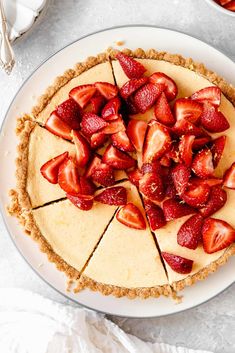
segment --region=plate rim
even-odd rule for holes
[[[17,90],[12,99],[4,115],[0,128],[0,135],[2,132],[9,112],[17,96],[26,83],[27,83],[36,71],[54,56],[68,47],[78,42],[83,39],[99,33],[110,31],[117,29],[132,28],[137,27],[159,29],[181,34],[185,35],[190,38],[193,38],[217,51],[227,59],[230,60],[233,65],[235,64],[231,57],[226,54],[212,45],[194,35],[191,35],[183,31],[177,30],[162,26],[158,26],[142,24],[127,24],[129,25],[114,26],[103,29],[89,33],[85,35],[81,36],[75,40],[70,42],[44,59],[41,63],[37,65],[33,71],[28,75]],[[115,314],[107,311],[103,311],[95,308],[92,308],[85,304],[83,304],[67,295],[56,288],[39,273],[27,259],[14,240],[5,218],[4,206],[0,202],[0,212],[3,222],[3,223],[12,242],[20,255],[33,271],[40,278],[54,290],[58,293],[64,297],[81,306],[87,309],[92,310],[107,315],[114,316],[122,318],[141,319],[146,319],[166,317],[179,314],[188,310],[196,308],[203,304],[208,302],[224,292],[231,287],[235,282],[235,278],[233,282],[211,297],[202,302],[187,308],[174,312],[160,315],[146,316],[135,316]]]

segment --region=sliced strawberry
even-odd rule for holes
[[[234,162],[229,169],[225,172],[224,177],[224,186],[231,189],[235,189],[235,162]]]
[[[139,112],[143,113],[145,112],[153,106],[157,99],[160,95],[162,91],[162,87],[160,86],[155,85],[151,83],[147,83],[137,90],[133,97],[134,104],[137,108]]]
[[[168,101],[172,101],[177,96],[178,90],[177,86],[173,80],[168,76],[165,74],[161,72],[156,72],[150,76],[149,79],[150,82],[156,85],[161,85]]]
[[[92,180],[103,186],[112,186],[115,182],[114,172],[111,166],[108,165],[104,163],[101,163],[92,170]]]
[[[90,145],[92,149],[95,149],[99,147],[103,146],[107,139],[107,135],[106,135],[102,132],[98,132],[93,134],[92,135],[90,139]]]
[[[131,79],[135,78],[137,79],[141,77],[144,73],[146,70],[144,66],[140,63],[134,59],[120,52],[116,55],[116,56],[123,70],[127,77]]]
[[[171,145],[171,138],[167,128],[162,125],[155,120],[151,120],[148,125],[148,128],[145,140],[143,152],[143,158],[144,162],[148,163],[160,158],[170,147]]]
[[[194,150],[198,150],[205,146],[207,144],[211,141],[211,137],[208,135],[209,136],[195,138],[193,143],[192,148]]]
[[[191,97],[191,99],[201,103],[209,103],[217,107],[220,105],[221,99],[221,90],[218,88],[220,87],[212,86],[211,87],[207,87],[200,90],[194,93]]]
[[[167,198],[171,198],[176,199],[178,196],[178,194],[173,181],[171,173],[167,173],[169,174],[164,178],[163,179],[165,187],[165,195]]]
[[[66,196],[75,206],[82,210],[83,210],[87,211],[91,209],[93,205],[93,196],[89,195],[77,194],[71,194],[67,193]]]
[[[144,200],[144,204],[146,213],[150,226],[151,230],[154,231],[166,225],[166,222],[165,217],[163,211],[160,206],[157,205],[148,200]]]
[[[213,175],[214,171],[213,161],[213,157],[211,151],[208,149],[204,149],[197,153],[197,154],[194,158],[192,164],[192,169],[193,171],[198,177],[203,178],[207,178]]]
[[[91,179],[84,176],[81,176],[79,180],[80,184],[81,194],[86,195],[93,195],[96,189],[96,187],[94,183],[93,183]]]
[[[135,79],[131,79],[124,84],[120,89],[120,95],[121,95],[123,99],[126,99],[131,95],[138,89],[142,86],[147,83],[148,79],[147,77],[141,77],[143,78]]]
[[[69,97],[73,99],[81,108],[84,108],[88,103],[96,91],[96,87],[92,84],[87,84],[79,86],[78,86],[72,89],[69,93]]]
[[[224,6],[225,9],[235,12],[235,0],[233,0],[231,1],[225,5]]]
[[[141,172],[144,174],[148,173],[152,173],[157,174],[162,176],[163,170],[163,169],[159,161],[155,161],[151,163],[143,163],[141,168]]]
[[[93,113],[98,115],[100,114],[102,109],[104,106],[106,101],[104,97],[101,95],[96,95],[91,98],[89,103],[84,110],[84,112],[88,112]]]
[[[53,112],[52,112],[50,116],[47,120],[45,124],[45,128],[55,135],[56,135],[63,138],[68,140],[72,140],[71,133],[71,127],[61,119],[59,117],[55,111]]]
[[[171,268],[174,271],[181,274],[188,274],[192,271],[193,261],[191,260],[180,256],[165,252],[162,252],[161,254],[163,258]]]
[[[126,204],[127,202],[127,193],[125,187],[121,186],[115,186],[117,187],[112,187],[108,188],[97,195],[95,197],[95,201],[97,201],[105,204],[112,205],[121,206]]]
[[[201,125],[208,131],[212,133],[222,132],[228,129],[230,126],[225,116],[215,107],[213,105],[205,104],[203,110],[203,112],[201,116]]]
[[[89,160],[90,156],[90,148],[88,143],[86,140],[78,131],[72,130],[72,135],[76,150],[76,160],[77,164],[79,167],[83,167],[86,165]]]
[[[232,1],[230,0],[218,0],[219,3],[223,6],[228,3]]]
[[[141,120],[130,119],[128,125],[127,129],[127,133],[133,145],[138,152],[142,152],[143,145],[147,128],[147,124],[145,121]]]
[[[202,230],[203,241],[203,245],[205,252],[210,254],[226,248],[232,244],[235,240],[235,231],[233,227],[226,222],[221,220],[212,218],[209,218],[205,220]]]
[[[147,173],[140,179],[139,184],[139,189],[142,194],[149,199],[153,201],[162,201],[165,195],[163,182],[161,176],[157,174],[153,173]]]
[[[50,183],[55,184],[58,182],[58,174],[60,165],[61,165],[68,156],[68,152],[65,152],[53,158],[45,163],[40,169],[40,171],[43,177],[47,179]]]
[[[204,206],[205,206],[210,194],[210,188],[207,184],[203,183],[196,185],[191,184],[187,189],[181,196],[182,199],[189,205],[195,208],[200,208]]]
[[[224,190],[219,186],[213,186],[215,187],[211,187],[211,189],[208,201],[202,209],[200,209],[200,213],[201,213],[203,217],[208,217],[223,207],[227,200],[227,195],[225,190]]]
[[[59,105],[57,106],[56,111],[56,112],[60,119],[61,119],[73,129],[79,129],[80,127],[80,123],[82,112],[80,107],[74,100],[70,98]]]
[[[223,179],[217,178],[210,178],[202,180],[202,179],[195,177],[193,178],[191,178],[189,182],[189,186],[192,185],[201,185],[203,183],[209,186],[209,187],[218,186],[216,185],[221,185],[223,183]]]
[[[190,99],[186,98],[179,98],[181,99],[177,99],[174,106],[174,110],[176,118],[178,121],[182,119],[184,119],[194,124],[198,123],[203,110],[203,106],[199,103]]]
[[[134,102],[134,98],[135,97],[131,96],[125,101],[127,113],[130,115],[134,115],[139,113],[139,109],[137,107]]]
[[[126,129],[122,118],[120,114],[119,118],[113,121],[108,122],[106,128],[105,126],[103,130],[102,128],[102,132],[105,134],[109,134],[110,135],[115,134],[122,131],[125,131]]]
[[[103,163],[105,163],[111,166],[112,168],[117,169],[128,169],[136,166],[136,161],[130,156],[120,151],[116,148],[111,145],[109,145],[106,149],[102,159]]]
[[[142,230],[146,229],[146,225],[145,220],[139,208],[132,203],[127,203],[126,205],[119,209],[119,210],[116,215],[117,220],[121,223],[131,228]],[[134,237],[133,240],[134,242]]]
[[[142,177],[143,175],[139,169],[137,168],[130,171],[127,171],[127,174],[128,178],[132,184],[133,184],[138,187],[139,187],[139,181]]]
[[[162,207],[163,205],[163,211],[167,222],[190,214],[195,213],[195,210],[191,207],[189,205],[181,203],[180,202],[176,200],[171,198],[164,201]]]
[[[93,172],[96,167],[97,167],[102,163],[101,158],[102,157],[96,156],[95,155],[89,166],[85,174],[85,175],[87,178],[91,177]]]
[[[73,159],[69,157],[60,165],[59,169],[58,178],[58,182],[61,188],[66,192],[70,194],[74,194],[80,193],[80,189],[79,178],[78,172],[76,164]]]
[[[102,118],[109,121],[117,119],[119,117],[118,113],[121,106],[121,102],[119,98],[117,97],[114,98],[109,100],[106,104],[102,110]]]
[[[190,176],[190,170],[186,165],[182,164],[177,164],[173,169],[171,173],[172,178],[173,182],[178,194],[181,195],[184,193],[188,185],[189,180]]]
[[[181,138],[179,145],[179,153],[181,161],[185,163],[185,165],[189,167],[191,165],[192,161],[192,148],[195,137],[194,135],[183,135]]]
[[[168,154],[166,152],[166,154],[162,156],[160,160],[160,164],[165,167],[170,167],[171,165],[171,160]]]
[[[160,96],[157,100],[154,111],[156,119],[161,123],[167,126],[171,126],[175,124],[175,118],[172,113],[164,92],[162,92]]]
[[[178,142],[172,142],[170,149],[165,153],[165,156],[168,156],[166,157],[170,159],[175,163],[180,163],[179,146]]]
[[[214,140],[212,140],[210,148],[213,156],[213,163],[215,168],[217,167],[221,158],[225,147],[226,141],[226,136],[221,136]]]
[[[207,136],[207,133],[199,127],[195,125],[187,120],[182,118],[181,120],[177,120],[175,124],[172,128],[172,132],[176,134],[177,136],[188,135],[193,135],[196,137],[203,137]]]
[[[112,144],[115,147],[122,151],[127,152],[133,152],[135,149],[132,144],[128,136],[125,131],[121,131],[117,133],[116,133],[111,136]]]
[[[201,232],[202,230],[203,222],[203,218],[201,215],[197,214],[192,216],[180,227],[180,228],[177,234],[177,243],[182,246],[191,249],[195,250],[198,246],[200,240],[201,240],[202,236]]]
[[[95,85],[100,94],[108,100],[113,98],[117,96],[118,92],[118,87],[110,83],[106,82],[96,82]]]
[[[108,124],[104,119],[100,117],[95,114],[91,113],[85,113],[82,118],[81,127],[81,129],[84,134],[89,136],[101,130],[107,126],[108,126]]]

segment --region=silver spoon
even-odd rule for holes
[[[15,64],[14,54],[13,50],[9,41],[8,34],[6,19],[3,6],[2,0],[0,0],[0,7],[1,27],[1,35],[0,56],[0,65],[5,71],[8,75],[10,74]]]

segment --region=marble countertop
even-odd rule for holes
[[[212,45],[227,54],[231,59],[235,60],[235,18],[221,14],[208,5],[205,0],[146,0],[142,2],[137,0],[108,0],[104,1],[96,0],[55,0],[50,3],[48,11],[29,33],[13,45],[17,59],[17,65],[10,78],[0,71],[0,124],[14,95],[22,83],[35,68],[49,56],[67,44],[86,34],[109,27],[128,24],[148,24],[178,30],[197,37]],[[170,344],[183,345],[193,348],[212,350],[217,353],[235,353],[235,307],[234,302],[235,284],[226,291],[207,303],[183,313],[161,318],[144,320],[136,319],[111,318],[125,330],[146,340],[153,341],[166,342]],[[8,236],[2,221],[0,219],[0,287],[17,287],[26,288],[42,294],[50,298],[64,303],[69,301],[44,283],[28,266],[17,251]]]

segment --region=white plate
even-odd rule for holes
[[[1,167],[0,180],[0,198],[2,210],[6,225],[15,245],[33,269],[49,284],[63,294],[83,305],[93,309],[112,314],[133,317],[155,317],[178,312],[198,305],[208,300],[224,290],[234,282],[235,278],[234,270],[235,266],[235,257],[206,280],[184,290],[184,299],[182,303],[177,305],[170,299],[164,298],[143,300],[139,299],[129,300],[125,298],[117,299],[111,296],[107,297],[97,293],[86,290],[78,294],[67,293],[65,289],[65,276],[60,272],[56,270],[54,265],[48,262],[45,255],[38,250],[37,246],[29,237],[25,236],[14,218],[7,216],[4,207],[9,201],[7,194],[8,190],[15,185],[14,172],[15,167],[14,163],[17,140],[14,132],[16,116],[23,112],[29,112],[34,102],[35,97],[39,96],[58,74],[71,67],[77,62],[103,51],[120,39],[125,41],[125,46],[133,49],[139,47],[146,49],[154,48],[193,57],[195,60],[202,61],[210,68],[220,74],[234,84],[235,80],[235,65],[231,60],[215,49],[204,43],[187,35],[170,30],[143,26],[132,26],[111,29],[90,35],[75,42],[60,51],[51,57],[34,72],[24,84],[15,97],[9,109],[3,125],[0,141],[0,163]]]

